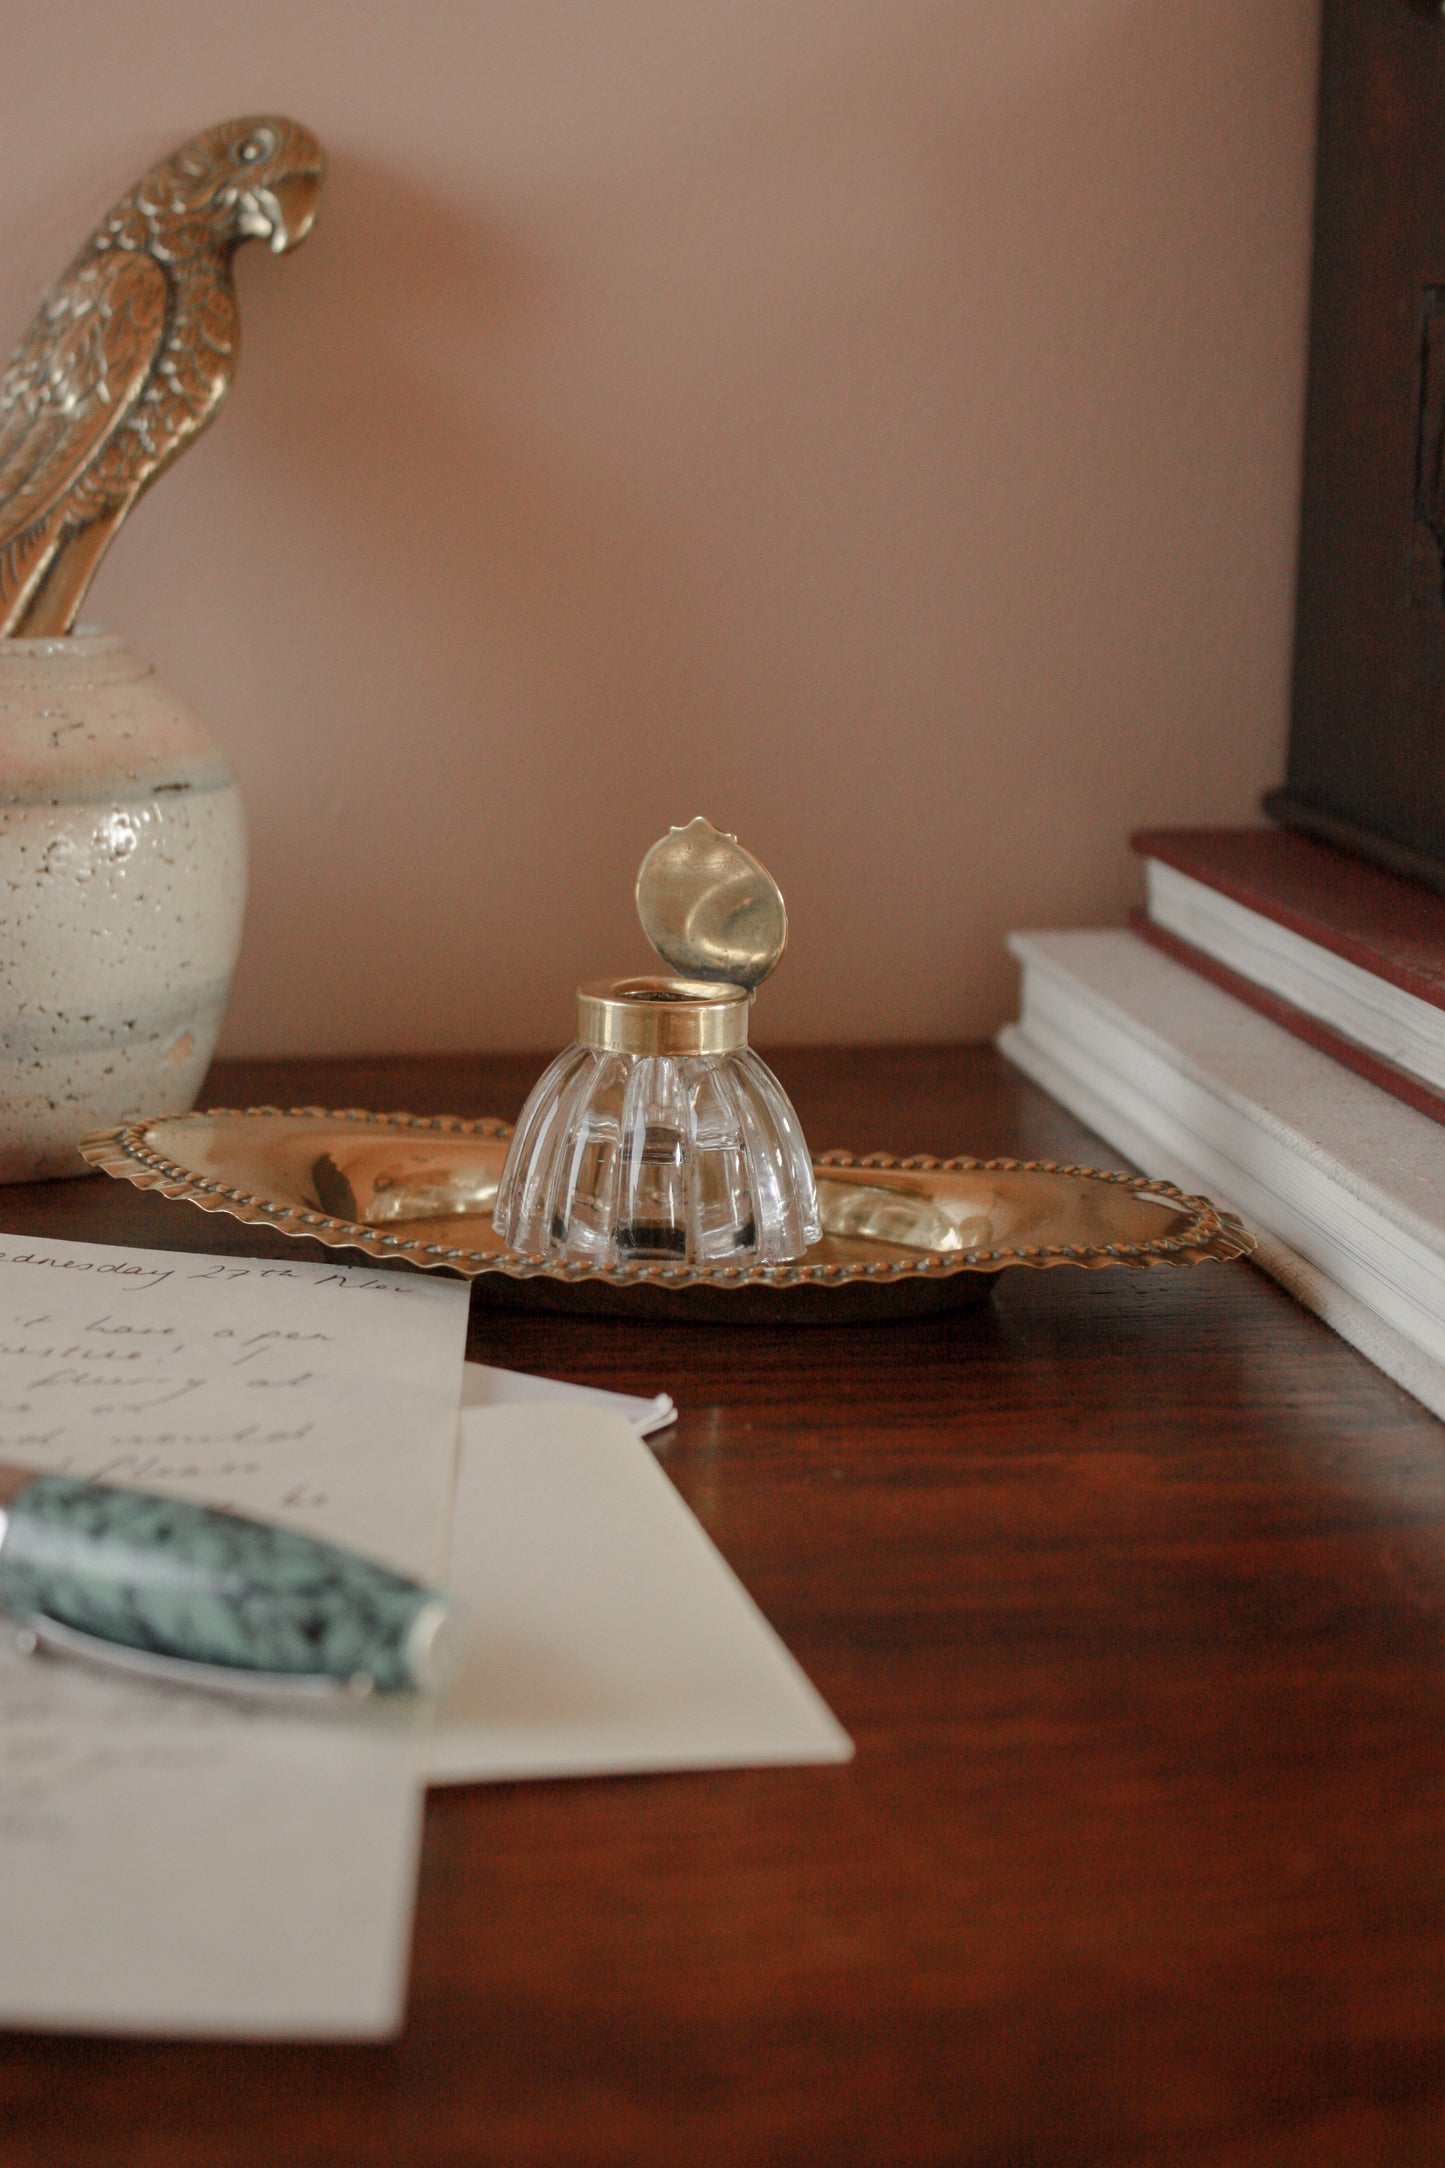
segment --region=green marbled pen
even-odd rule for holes
[[[23,1648],[41,1647],[168,1683],[295,1700],[325,1700],[381,1692],[440,1691],[452,1669],[453,1609],[447,1596],[344,1548],[283,1528],[161,1495],[0,1465],[0,1607],[17,1621]]]

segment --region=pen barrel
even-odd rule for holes
[[[11,1505],[0,1553],[0,1606],[19,1619],[47,1617],[102,1639],[167,1656],[263,1673],[367,1677],[382,1691],[432,1687],[438,1682],[426,1674],[445,1597],[356,1553],[294,1532],[193,1503],[47,1474],[30,1481]]]

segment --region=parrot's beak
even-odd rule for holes
[[[268,192],[275,216],[269,245],[274,253],[283,253],[299,245],[309,233],[314,223],[319,202],[323,173],[322,167],[318,164],[291,173]]]
[[[315,220],[323,172],[319,165],[291,172],[272,188],[260,186],[244,191],[237,200],[237,226],[242,234],[266,241],[273,253],[285,253],[305,239]]]

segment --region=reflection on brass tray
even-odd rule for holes
[[[317,1155],[309,1171],[316,1201],[328,1215],[369,1226],[417,1222],[450,1217],[491,1216],[497,1194],[500,1169],[492,1156],[478,1163],[474,1154],[457,1159],[457,1153],[419,1145],[401,1150],[391,1141],[347,1154],[342,1167],[328,1150]]]
[[[934,1196],[902,1183],[894,1187],[837,1181],[822,1177],[816,1183],[823,1232],[832,1237],[950,1255],[991,1246],[993,1235],[992,1221],[976,1196]]]
[[[1043,1162],[908,1159],[829,1153],[815,1162],[825,1232],[801,1260],[778,1266],[689,1266],[664,1255],[606,1270],[582,1264],[553,1265],[506,1249],[490,1224],[491,1203],[512,1131],[500,1121],[263,1108],[196,1113],[95,1132],[80,1147],[89,1163],[141,1188],[325,1246],[474,1278],[492,1299],[527,1300],[535,1306],[736,1321],[844,1321],[915,1315],[978,1299],[1006,1267],[1157,1268],[1236,1258],[1254,1247],[1237,1218],[1162,1181]]]

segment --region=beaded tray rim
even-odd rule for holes
[[[80,1140],[79,1152],[92,1167],[142,1189],[333,1249],[357,1249],[374,1259],[473,1278],[496,1272],[510,1278],[666,1288],[893,1286],[1018,1267],[1155,1268],[1234,1259],[1252,1253],[1256,1243],[1236,1215],[1167,1181],[1053,1161],[828,1152],[814,1158],[815,1173],[843,1169],[883,1174],[1005,1172],[1088,1179],[1171,1203],[1191,1214],[1188,1226],[1174,1234],[1134,1243],[1025,1245],[863,1261],[717,1266],[650,1261],[610,1268],[537,1259],[509,1251],[484,1251],[385,1232],[381,1228],[338,1218],[298,1198],[274,1198],[202,1178],[155,1149],[149,1139],[157,1131],[225,1120],[366,1124],[422,1134],[507,1140],[513,1126],[492,1117],[419,1116],[357,1109],[257,1107],[215,1108],[127,1123],[91,1132]]]

